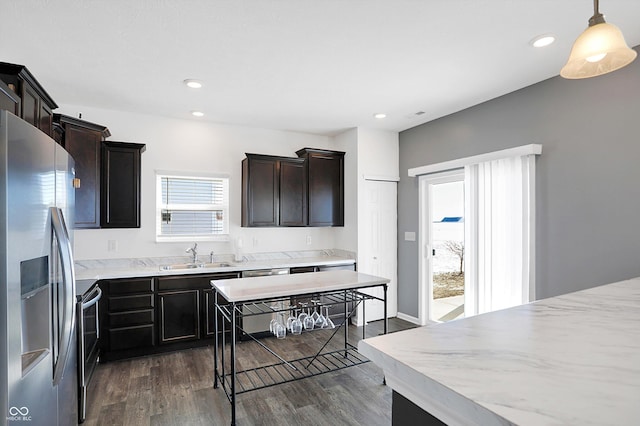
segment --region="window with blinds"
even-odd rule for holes
[[[228,234],[228,181],[228,177],[202,177],[174,176],[157,174],[158,201],[157,210],[157,239],[175,240],[182,239],[217,239]]]

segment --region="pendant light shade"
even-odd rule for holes
[[[621,32],[617,26],[605,22],[603,15],[598,12],[598,0],[594,0],[594,15],[589,21],[589,27],[578,37],[573,46],[568,62],[561,70],[560,75],[568,79],[577,79],[593,77],[611,72],[626,66],[636,58],[637,53],[627,45]]]

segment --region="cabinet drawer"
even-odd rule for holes
[[[175,277],[159,278],[157,280],[157,286],[159,291],[172,290],[180,290],[206,288],[210,288],[210,277],[200,276],[193,277],[183,276],[173,276]]]
[[[109,311],[112,312],[116,311],[137,310],[153,308],[154,306],[154,298],[152,293],[147,295],[124,296],[118,297],[109,297]]]
[[[240,276],[238,272],[231,272],[227,273],[219,273],[210,275],[186,276],[177,276],[158,278],[157,282],[158,291],[173,290],[211,289],[211,281],[214,280],[238,278]]]
[[[149,309],[147,310],[132,311],[113,313],[109,313],[108,315],[110,327],[118,327],[133,326],[151,324],[154,322],[154,309]]]
[[[119,280],[109,281],[109,293],[113,295],[119,295],[141,293],[149,293],[154,291],[153,279],[149,278],[141,278],[143,279]]]
[[[308,266],[306,267],[291,267],[290,270],[290,274],[305,273],[315,272],[319,269],[315,266]]]
[[[109,329],[109,334],[110,350],[121,350],[139,348],[155,346],[155,328],[153,324],[147,325],[114,329]]]
[[[347,265],[323,265],[318,268],[319,271],[324,271],[343,270],[348,270],[353,271],[357,270],[355,264],[349,264]]]

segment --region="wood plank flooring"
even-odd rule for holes
[[[213,346],[102,364],[97,367],[90,388],[89,410],[84,426],[121,425],[171,425],[180,426],[203,425],[230,425],[231,406],[221,388],[213,389]],[[324,425],[391,425],[391,389],[384,385],[382,371],[372,363],[363,364],[301,380],[241,394],[237,398],[237,422],[238,426],[253,425]],[[321,330],[299,336],[287,336],[285,340],[263,339],[264,343],[290,359],[313,354],[321,347],[328,332]],[[271,363],[276,360],[254,342],[248,341],[237,344],[239,369]],[[415,327],[413,324],[393,318],[389,320],[389,332]],[[382,320],[366,325],[367,338],[381,333]],[[362,336],[362,329],[350,325],[349,340],[354,345]],[[337,349],[343,345],[342,330],[330,345]]]

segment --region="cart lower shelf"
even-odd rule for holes
[[[295,381],[335,371],[369,362],[367,358],[357,352],[356,348],[350,345],[347,349],[341,349],[314,356],[305,357],[287,362],[281,362],[240,371],[236,371],[236,395],[281,384]],[[227,386],[231,387],[231,376],[227,374],[224,378]],[[220,381],[223,378],[219,376]]]

